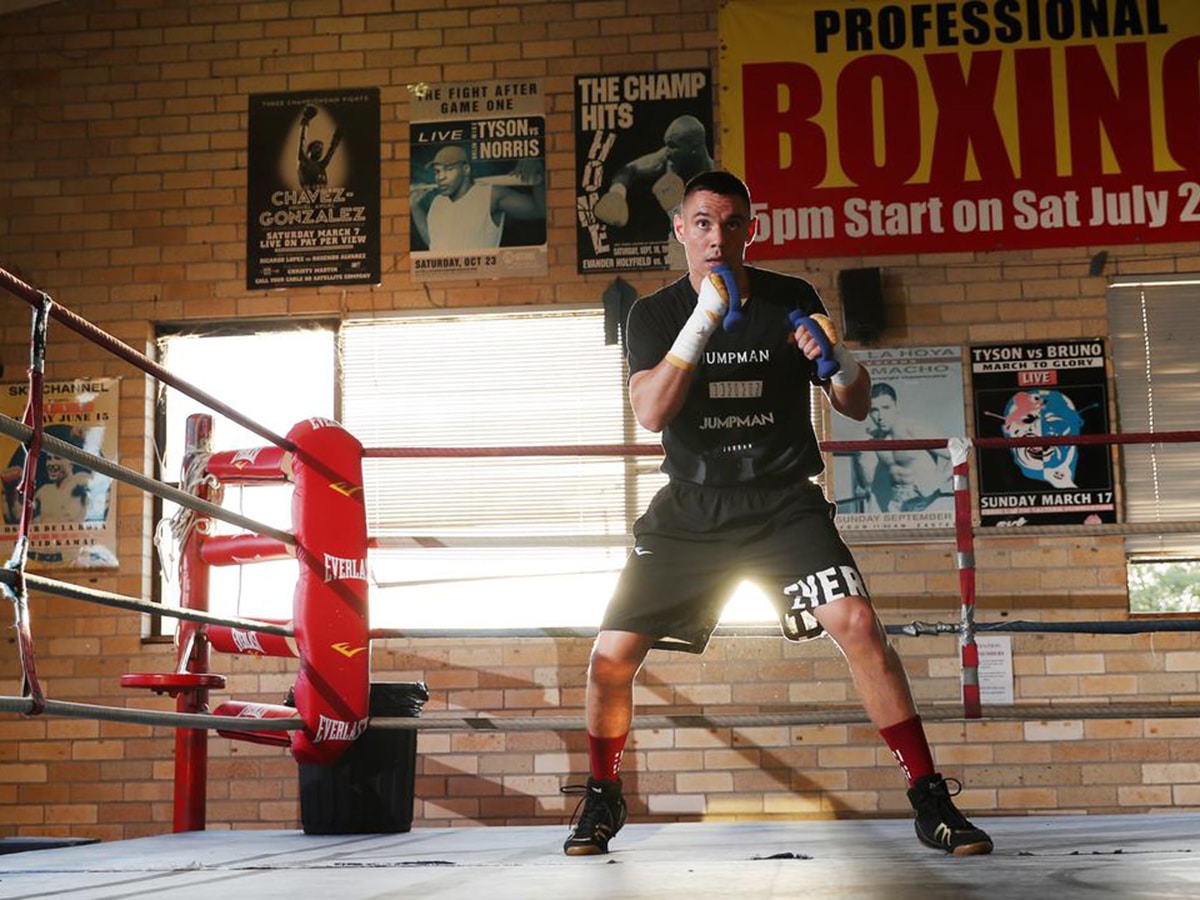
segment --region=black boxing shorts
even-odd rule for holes
[[[628,558],[600,627],[652,636],[661,648],[703,652],[726,603],[743,580],[757,584],[773,603],[784,637],[797,642],[819,636],[823,632],[810,610],[846,596],[870,597],[853,557],[834,524],[835,506],[827,501],[820,487],[810,482],[780,487],[713,487],[673,481],[659,491],[634,526],[635,547]]]

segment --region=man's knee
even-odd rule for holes
[[[625,660],[617,659],[593,650],[589,667],[589,677],[594,683],[605,686],[613,686],[622,685],[631,681],[636,670],[636,666],[630,666]]]
[[[848,645],[862,646],[881,645],[886,644],[886,635],[871,604],[862,597],[848,597],[818,608],[815,612],[817,619],[836,642],[844,648]]]
[[[620,686],[632,682],[645,656],[645,650],[639,641],[607,641],[600,638],[593,647],[589,664],[589,679],[595,683],[605,686]]]

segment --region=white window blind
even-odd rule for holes
[[[232,408],[279,435],[286,435],[293,425],[311,416],[334,416],[335,334],[331,326],[306,325],[230,333],[229,329],[211,325],[211,330],[166,334],[159,339],[159,358],[175,375],[229,404]],[[239,566],[215,567],[210,570],[210,609],[217,614],[290,620],[297,564],[293,559]],[[213,451],[267,446],[266,440],[180,392],[164,387],[162,401],[165,443],[159,450],[162,477],[173,484],[179,477],[185,450],[186,420],[191,414],[209,414],[213,419]],[[256,521],[290,531],[292,487],[281,482],[246,486],[226,485],[222,505]],[[179,589],[175,543],[167,542],[160,589],[164,604],[179,605]],[[241,533],[237,527],[214,519],[212,525],[214,534]],[[174,503],[163,501],[163,517],[169,521],[179,510]]]
[[[1200,276],[1176,276],[1160,279],[1122,279],[1109,287],[1107,301],[1115,376],[1119,428],[1124,433],[1198,430],[1197,408],[1200,389]],[[1163,443],[1122,447],[1126,520],[1133,523],[1200,521],[1200,443]],[[1131,559],[1200,558],[1200,534],[1167,534],[1159,535],[1132,535],[1127,538],[1127,552]]]
[[[364,475],[369,534],[378,544],[372,550],[372,624],[378,627],[472,627],[585,626],[597,624],[627,553],[630,526],[663,481],[658,456],[581,456],[366,459]],[[626,401],[626,379],[621,346],[604,344],[604,312],[595,310],[477,312],[350,321],[342,327],[342,421],[364,446],[457,448],[631,444],[657,445],[660,439],[637,426]]]

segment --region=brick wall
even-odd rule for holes
[[[717,66],[716,0],[612,0],[517,3],[445,0],[311,0],[248,3],[220,0],[68,0],[0,19],[0,263],[137,349],[148,351],[156,323],[251,317],[336,317],[371,311],[597,302],[607,278],[577,276],[574,258],[572,88],[574,74]],[[547,95],[550,275],[543,279],[415,285],[407,278],[408,83],[527,77],[542,78]],[[248,293],[244,288],[245,142],[248,93],[377,85],[383,103],[383,287]],[[633,816],[643,819],[900,814],[906,808],[900,775],[872,729],[863,725],[635,731],[627,757]],[[1200,727],[1191,719],[932,723],[929,730],[943,770],[967,782],[964,807],[985,813],[1134,812],[1200,805]],[[837,311],[836,273],[845,267],[884,265],[890,343],[921,345],[1105,335],[1104,279],[1086,275],[1093,247],[1060,250],[794,261],[777,267],[807,275]],[[0,715],[0,833],[124,838],[167,831],[171,827],[173,734],[165,729],[61,718],[23,718]],[[416,827],[562,821],[574,807],[557,790],[587,767],[580,733],[442,733],[419,736]],[[587,641],[481,640],[378,641],[373,666],[377,680],[426,680],[434,693],[426,712],[581,715]],[[795,647],[777,639],[721,637],[702,658],[654,653],[639,681],[637,700],[646,713],[780,712],[794,705],[855,703],[844,666],[829,641]],[[1194,697],[1200,653],[1192,635],[1018,635],[1012,638],[1018,702],[1165,701]],[[1126,593],[1121,540],[1066,537],[980,541],[980,620],[1124,618]],[[142,623],[132,614],[35,594],[31,608],[42,685],[53,699],[167,709],[171,700],[120,690],[121,673],[171,671],[174,647],[142,640]],[[298,824],[296,767],[284,751],[211,738],[208,819],[210,828],[295,828]],[[887,623],[957,618],[957,578],[950,544],[861,547],[861,560]],[[131,368],[53,324],[50,377],[121,376],[121,462],[150,472],[154,387]],[[143,597],[150,592],[149,500],[123,485],[117,495],[120,573],[78,575],[80,583]],[[959,690],[954,638],[897,638],[920,700],[929,708],[954,702]],[[214,658],[233,698],[278,702],[292,681],[292,661]],[[1193,271],[1200,266],[1200,246],[1110,247],[1110,272]],[[0,297],[0,349],[11,381],[27,359],[28,307]],[[0,694],[20,693],[12,632],[0,652]],[[662,278],[635,274],[635,288],[652,289]]]

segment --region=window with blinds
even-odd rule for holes
[[[571,456],[505,456],[366,459],[364,476],[371,550],[373,626],[385,628],[596,626],[625,558],[632,524],[662,482],[659,456],[593,456],[583,451]],[[660,439],[638,426],[626,401],[626,377],[620,344],[605,344],[603,310],[476,312],[348,321],[341,332],[342,422],[368,448],[423,448],[456,449],[643,444],[657,448]]]
[[[632,525],[664,481],[659,454],[589,454],[585,448],[639,445],[657,450],[660,438],[637,425],[626,398],[626,370],[620,344],[606,344],[604,311],[543,308],[353,320],[341,323],[335,370],[333,328],[207,330],[162,336],[159,349],[173,373],[217,396],[233,398],[235,408],[281,434],[302,418],[326,414],[340,419],[365,447],[451,450],[426,457],[363,460],[368,516],[372,627],[435,631],[509,628],[596,627],[628,552]],[[285,620],[290,618],[296,562],[286,561],[211,570],[213,612]],[[286,484],[226,489],[224,505],[274,527],[289,527],[291,490]],[[161,413],[161,470],[169,481],[180,468],[185,418],[203,407],[174,392],[165,392]],[[733,595],[722,619],[726,622],[770,622],[775,616],[762,592],[747,583]],[[455,449],[565,446],[581,448],[578,454],[559,456],[453,455]],[[263,440],[217,417],[214,450],[259,446]],[[173,560],[167,560],[160,590],[165,603],[178,602]],[[251,358],[271,379],[247,378],[241,361]],[[340,376],[340,412],[334,409],[334,387]],[[177,508],[164,503],[164,518],[170,520]],[[238,529],[215,523],[218,534]]]
[[[1119,426],[1122,432],[1157,432],[1197,430],[1197,398],[1200,393],[1200,276],[1175,276],[1158,279],[1126,278],[1111,284],[1107,296]],[[1122,446],[1126,520],[1131,523],[1200,523],[1200,443],[1163,443]],[[1161,534],[1140,534],[1127,537],[1127,552],[1131,562],[1200,559],[1200,531],[1185,533],[1166,531]]]
[[[285,436],[294,424],[310,416],[334,416],[336,338],[333,324],[263,325],[237,323],[161,333],[158,342],[159,361],[176,376],[228,404],[235,410],[277,434]],[[297,564],[294,559],[210,569],[209,609],[218,614],[285,620],[291,619]],[[213,416],[213,451],[262,447],[266,440],[178,391],[164,386],[160,397],[157,452],[159,473],[166,482],[177,485],[185,451],[186,419],[194,413]],[[221,505],[258,522],[282,529],[291,529],[291,486],[270,483],[247,486],[226,485]],[[180,511],[175,504],[163,500],[156,532],[158,577],[157,595],[167,606],[179,604],[177,541],[171,537],[170,523]],[[232,535],[241,529],[214,519],[211,533]],[[175,626],[174,619],[164,626],[169,633]]]

